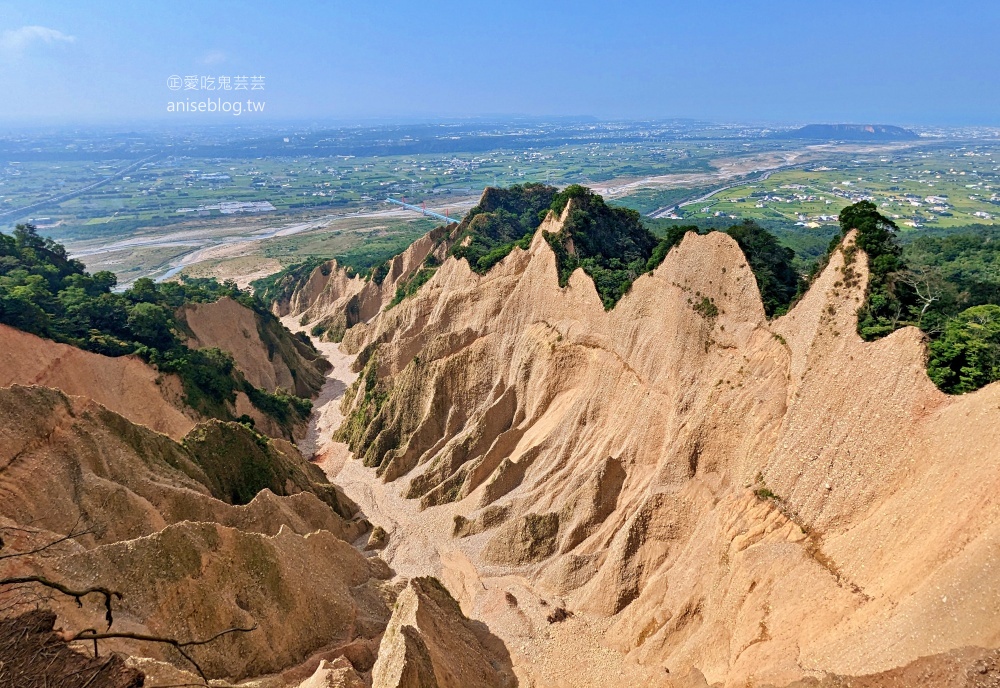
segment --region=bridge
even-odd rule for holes
[[[393,204],[400,206],[406,209],[422,213],[423,215],[434,218],[447,223],[457,223],[461,221],[460,219],[455,219],[443,214],[428,210],[426,208],[424,204],[420,206],[409,204],[399,200],[391,198],[387,198],[386,201]]]

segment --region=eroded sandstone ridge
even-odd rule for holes
[[[335,480],[335,486],[289,442],[240,423],[208,421],[180,411],[178,381],[132,358],[108,359],[0,328],[15,361],[0,370],[0,577],[42,575],[77,589],[99,585],[116,591],[114,630],[188,640],[208,638],[222,629],[255,627],[189,649],[206,676],[265,688],[340,686],[664,686],[988,686],[1000,681],[997,542],[1000,428],[1000,385],[949,398],[927,380],[920,332],[907,328],[873,344],[856,337],[856,314],[867,280],[866,258],[849,237],[787,316],[767,320],[752,271],[737,244],[724,234],[689,235],[609,311],[581,269],[560,289],[556,256],[544,234],[560,232],[564,217],[548,216],[526,251],[518,248],[482,276],[447,253],[450,237],[438,229],[389,263],[381,282],[353,277],[331,264],[318,268],[278,309],[298,328],[322,324],[320,349],[333,363],[301,445]],[[270,332],[234,302],[219,302],[187,313],[192,345],[227,348],[245,375],[266,390],[297,384],[312,394],[326,365],[285,331]],[[61,645],[67,633],[103,623],[100,602],[18,585],[0,589],[7,634],[49,646],[66,666],[95,670],[88,644]],[[170,646],[121,637],[100,643],[122,685],[198,684],[196,666]],[[38,606],[55,611],[57,620],[21,614]],[[417,289],[411,279],[430,264],[434,275]]]
[[[255,688],[283,688],[287,686],[360,688],[371,685],[376,657],[398,660],[405,676],[412,671],[410,656],[394,650],[394,636],[381,645],[386,628],[406,625],[405,635],[428,654],[421,666],[429,681],[417,685],[513,685],[509,656],[484,625],[467,620],[441,583],[429,578],[410,582],[397,578],[383,560],[355,546],[371,528],[354,503],[286,440],[265,437],[244,425],[213,420],[199,423],[179,442],[137,424],[86,397],[68,396],[55,388],[12,386],[0,389],[0,619],[0,669],[0,686],[115,686],[202,685],[202,677],[230,682],[250,680]],[[113,624],[106,627],[106,607],[97,594],[59,594],[34,576],[71,590],[112,590]],[[84,629],[134,636],[100,640],[100,656],[93,656],[90,644],[71,640]],[[134,635],[198,643],[181,654],[171,646]],[[246,630],[220,635],[226,628]]]
[[[849,235],[804,297],[782,318],[766,320],[753,273],[736,243],[723,234],[688,234],[653,273],[640,276],[613,310],[605,311],[590,279],[579,269],[560,290],[554,255],[541,233],[560,231],[559,219],[549,216],[526,251],[517,249],[483,277],[462,261],[448,258],[416,295],[359,321],[343,335],[343,349],[357,354],[358,382],[346,394],[339,437],[384,481],[425,509],[427,524],[437,524],[439,510],[454,524],[433,534],[463,556],[479,576],[513,576],[540,592],[565,600],[567,612],[605,621],[604,643],[647,667],[696,668],[711,682],[783,685],[810,676],[871,674],[965,646],[996,647],[1000,640],[997,496],[1000,483],[1000,384],[960,397],[946,397],[926,377],[920,332],[906,328],[876,343],[865,343],[854,333],[867,278],[866,258]],[[291,314],[331,318],[350,298],[335,270],[293,297]],[[459,599],[479,617],[505,625],[522,611],[487,594],[465,593]]]
[[[322,330],[324,338],[339,342],[347,330],[357,324],[371,319],[390,303],[398,290],[430,256],[433,261],[443,260],[448,246],[448,230],[442,226],[418,239],[403,252],[389,261],[385,272],[376,279],[368,279],[339,267],[335,259],[314,269],[300,286],[294,289],[290,296],[275,303],[273,309],[277,315],[284,316],[292,313]]]
[[[390,569],[377,559],[367,559],[349,544],[368,528],[352,504],[287,442],[264,438],[238,424],[213,421],[197,426],[181,444],[133,423],[90,400],[46,388],[0,388],[0,530],[3,540],[1,577],[39,575],[77,589],[98,585],[123,594],[115,603],[114,630],[190,640],[210,637],[222,629],[258,626],[253,632],[230,635],[189,651],[208,676],[238,679],[273,674],[303,662],[316,653],[359,642],[372,655],[388,618],[391,593],[381,591]],[[83,598],[84,606],[31,585],[0,588],[0,604],[6,613],[22,611],[40,603],[59,611],[59,626],[76,631],[93,627],[101,618],[99,600]],[[171,647],[126,640],[106,641],[103,647],[192,668]],[[361,672],[371,668],[360,660]]]

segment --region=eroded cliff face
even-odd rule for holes
[[[0,324],[0,348],[3,352],[0,368],[0,387],[15,385],[39,385],[61,389],[68,394],[87,396],[135,422],[179,440],[200,420],[199,415],[183,403],[183,384],[176,375],[163,375],[137,357],[131,356],[112,358],[49,340]]]
[[[380,634],[388,621],[394,590],[383,582],[391,576],[385,562],[364,556],[350,544],[368,529],[355,507],[287,442],[256,437],[240,425],[212,422],[197,427],[182,444],[137,425],[84,397],[68,397],[55,389],[14,387],[0,389],[0,519],[4,556],[0,576],[41,575],[71,587],[103,586],[123,594],[114,604],[114,630],[191,640],[208,638],[226,628],[258,626],[253,632],[229,635],[190,651],[207,675],[235,680],[277,674],[321,653],[327,660],[346,655],[363,676],[371,669]],[[69,599],[30,586],[3,586],[0,602],[6,616],[42,604],[58,612],[60,627],[77,631],[103,623],[100,601],[86,597],[80,608]],[[102,641],[102,651],[117,650],[146,660],[142,667],[151,677],[195,670],[168,646],[127,640]],[[273,489],[252,488],[248,503],[233,503],[233,486],[254,478],[270,483]],[[260,444],[255,452],[240,443]],[[9,557],[39,549],[33,556]],[[269,685],[288,685],[277,677]],[[44,547],[70,534],[71,539]]]
[[[439,227],[414,242],[406,250],[389,261],[388,269],[380,281],[367,279],[355,274],[350,274],[333,260],[318,267],[311,273],[302,285],[295,289],[288,300],[274,304],[274,310],[279,316],[296,315],[302,324],[321,328],[323,339],[339,342],[347,330],[359,323],[369,321],[390,303],[399,288],[431,257],[437,262],[444,260],[449,244],[449,228]]]
[[[612,311],[605,312],[590,279],[579,269],[560,290],[554,257],[540,231],[559,231],[559,221],[549,217],[527,251],[516,250],[483,277],[450,258],[415,295],[346,331],[343,347],[358,354],[359,382],[344,399],[346,420],[339,433],[360,459],[424,507],[454,513],[456,545],[482,575],[514,574],[566,601],[569,610],[609,619],[605,642],[643,664],[699,668],[710,682],[787,684],[806,675],[874,673],[966,645],[1000,645],[1000,571],[996,565],[1000,430],[1000,384],[960,398],[943,395],[927,380],[920,332],[907,328],[873,344],[858,339],[854,317],[867,281],[866,259],[861,251],[837,251],[805,297],[784,318],[766,321],[753,274],[736,243],[721,233],[688,236],[652,274],[642,275]]]
[[[377,554],[360,550],[368,525],[344,492],[329,484],[289,443],[216,422],[163,425],[173,438],[151,431],[170,383],[136,359],[109,359],[48,342],[17,348],[21,368],[6,380],[68,386],[107,404],[39,387],[0,388],[0,520],[6,551],[26,551],[72,531],[85,531],[37,556],[5,560],[3,574],[41,573],[73,585],[105,585],[123,592],[114,628],[194,639],[256,621],[259,629],[196,648],[193,655],[210,676],[253,680],[262,688],[297,685],[607,685],[610,681],[677,688],[760,685],[904,685],[933,676],[944,685],[989,686],[998,674],[996,651],[959,648],[1000,646],[998,547],[1000,384],[959,398],[943,395],[926,378],[921,335],[910,328],[871,344],[855,336],[855,316],[867,279],[866,258],[846,241],[804,298],[784,318],[766,320],[752,273],[737,245],[723,234],[690,235],[608,312],[589,278],[579,270],[559,289],[554,255],[540,233],[561,229],[551,216],[532,242],[480,277],[459,260],[447,259],[417,293],[386,310],[393,294],[431,254],[443,259],[447,241],[432,237],[397,259],[382,286],[320,271],[292,298],[314,318],[344,317],[343,349],[357,354],[358,381],[344,396],[345,421],[337,432],[360,462],[330,451],[329,415],[316,419],[306,446],[333,465],[376,525],[384,525]],[[101,644],[125,652],[157,685],[197,682],[189,664],[168,648],[124,640]],[[221,332],[206,311],[194,316],[204,345],[267,347],[256,322],[223,303]],[[81,608],[57,597],[43,600],[69,629],[91,627],[104,613],[92,599]],[[247,368],[278,385],[281,366],[250,352]],[[331,377],[320,399],[327,402],[342,393],[345,377]],[[6,605],[23,590],[0,591],[0,609],[23,609]]]
[[[379,655],[372,672],[373,688],[422,688],[426,686],[441,688],[515,688],[517,682],[510,670],[510,659],[505,647],[481,625],[467,619],[450,593],[435,578],[421,577],[410,580],[397,598],[393,613],[379,647]]]
[[[178,375],[162,373],[136,356],[109,357],[38,337],[5,325],[0,325],[0,346],[5,354],[0,360],[0,388],[12,385],[39,385],[59,389],[70,395],[87,396],[130,420],[180,440],[204,417],[186,404],[184,387]],[[192,304],[182,310],[182,320],[189,331],[188,346],[193,348],[216,347],[231,354],[239,371],[255,388],[271,392],[281,389],[304,398],[315,398],[324,382],[329,365],[303,338],[293,336],[275,319],[266,319],[229,297],[215,302]],[[305,422],[301,420],[284,423],[255,407],[245,392],[238,390],[234,403],[225,402],[225,410],[234,418],[246,413],[255,421],[256,427],[271,436],[282,437],[305,432]]]
[[[100,662],[64,643],[68,635],[89,628],[105,629],[105,608],[97,596],[84,595],[79,604],[36,584],[0,585],[0,635],[17,641],[0,647],[0,685],[141,685],[143,673],[151,685],[202,685],[197,671],[226,682],[250,680],[258,688],[385,685],[516,686],[505,646],[483,624],[468,620],[439,581],[426,578],[409,582],[397,576],[381,558],[358,547],[371,528],[355,504],[285,440],[266,438],[241,425],[213,420],[200,423],[180,442],[136,424],[85,397],[69,396],[54,388],[13,386],[0,390],[0,577],[40,576],[77,591],[93,587],[115,591],[112,632],[188,640],[206,640],[226,629],[250,629],[186,648],[187,658],[166,645],[129,638],[100,640]],[[408,676],[418,683],[397,682]]]
[[[265,320],[252,310],[227,296],[212,303],[195,303],[184,307],[183,318],[192,335],[187,344],[193,348],[215,347],[231,353],[238,368],[253,386],[273,393],[279,388],[304,398],[315,397],[324,382],[324,373],[330,366],[308,344],[292,335],[275,320]]]

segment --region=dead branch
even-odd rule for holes
[[[59,583],[40,576],[20,576],[0,579],[0,586],[30,583],[35,583],[74,598],[78,606],[82,608],[82,597],[93,594],[100,594],[104,599],[104,605],[106,610],[105,619],[108,623],[109,630],[113,622],[112,599],[122,600],[122,593],[98,586],[75,590]]]
[[[88,529],[81,531],[76,531],[40,546],[32,550],[21,552],[16,552],[8,554],[0,555],[0,561],[13,558],[29,556],[43,552],[59,544],[87,534],[94,533],[94,529]],[[3,546],[3,542],[0,539],[0,550]]]
[[[95,533],[98,530],[93,526],[81,530],[77,530],[83,518],[82,514],[77,516],[77,519],[67,534],[60,537],[48,543],[31,550],[0,555],[0,561],[13,558],[24,557],[44,552],[49,549],[64,542],[76,539],[82,536]],[[17,532],[35,535],[42,533],[41,529],[33,528],[25,526],[9,526],[0,526],[0,532],[6,531]],[[0,537],[0,551],[4,546],[4,541]]]
[[[925,268],[921,267],[904,271],[900,276],[900,280],[912,288],[922,306],[918,318],[918,327],[926,313],[935,302],[940,301],[943,295],[943,280],[939,271],[933,268]]]
[[[97,640],[110,639],[127,639],[171,645],[196,669],[200,677],[207,683],[208,679],[199,665],[184,649],[208,644],[226,635],[234,633],[243,633],[252,632],[259,626],[255,623],[249,628],[234,627],[226,629],[206,639],[200,640],[180,641],[176,639],[130,632],[98,633],[93,629],[86,629],[76,634],[69,642],[80,641],[94,641],[96,647]]]

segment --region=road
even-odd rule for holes
[[[102,186],[138,169],[144,164],[156,158],[158,153],[142,159],[96,182],[70,192],[50,197],[32,204],[9,210],[0,213],[0,218],[19,216],[46,206],[60,203]]]
[[[721,186],[697,197],[680,201],[680,202],[659,208],[646,215],[651,218],[661,218],[665,217],[678,208],[695,204],[706,201],[715,195],[724,191],[751,183],[766,181],[773,173],[795,167],[795,165],[781,166],[783,167],[768,170],[763,172],[755,179],[744,179]]]

